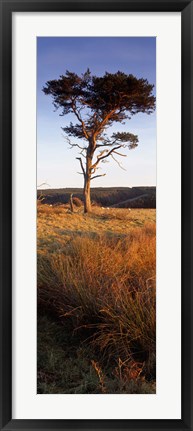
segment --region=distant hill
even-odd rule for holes
[[[123,208],[156,208],[156,187],[154,186],[149,187],[143,186],[141,187],[133,187],[131,188],[127,187],[91,188],[91,199],[93,203],[103,206]],[[59,189],[50,189],[38,190],[37,193],[39,199],[41,195],[44,198],[42,203],[47,204],[64,204],[68,203],[70,195],[73,193],[73,197],[77,197],[83,201],[83,189],[79,188],[63,188]]]

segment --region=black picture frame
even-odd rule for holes
[[[1,309],[0,332],[1,336],[0,363],[0,377],[1,389],[0,393],[1,423],[1,430],[55,430],[59,429],[68,430],[139,430],[193,430],[193,425],[192,417],[193,413],[192,395],[193,387],[192,356],[192,311],[193,307],[192,283],[193,279],[191,266],[193,225],[192,220],[193,151],[192,150],[193,124],[192,112],[193,88],[193,1],[181,0],[132,0],[109,0],[66,1],[62,0],[23,0],[19,1],[0,0],[1,55],[0,104],[1,123],[0,166],[1,175],[0,188],[0,233],[1,237],[0,260],[1,291],[0,303]],[[182,22],[182,140],[182,182],[181,186],[182,200],[182,224],[181,228],[182,238],[182,419],[176,420],[76,420],[13,420],[11,411],[12,397],[12,249],[12,84],[12,12],[33,12],[82,11],[103,12],[107,11],[120,12],[128,11],[139,12],[181,12]],[[172,366],[172,359],[169,366]]]

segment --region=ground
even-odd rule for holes
[[[71,213],[67,205],[51,206],[38,203],[38,233],[37,237],[38,253],[38,393],[155,393],[155,231],[156,213],[154,209],[122,209],[94,207],[92,214],[83,214],[83,207],[75,208],[75,212]]]

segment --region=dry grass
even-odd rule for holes
[[[108,364],[114,364],[113,368],[114,378],[119,379],[120,385],[120,391],[124,391],[123,387],[132,379],[139,380],[146,378],[155,379],[155,298],[156,294],[155,281],[156,256],[155,251],[155,210],[149,210],[105,209],[95,208],[93,214],[84,216],[80,207],[72,215],[66,206],[54,207],[38,204],[38,300],[39,310],[49,311],[63,323],[67,321],[76,334],[97,352],[103,365]],[[98,374],[102,393],[106,392],[102,369],[97,360],[91,362]]]
[[[92,214],[84,216],[82,208],[76,208],[73,214],[69,211],[69,206],[65,205],[55,206],[43,205],[39,202],[38,207],[38,250],[45,250],[45,252],[53,251],[54,247],[58,248],[62,248],[68,240],[72,239],[72,235],[87,236],[87,235],[92,236],[103,233],[110,236],[122,237],[130,233],[133,228],[146,226],[150,225],[155,227],[155,210],[147,209],[131,209],[131,212],[127,209],[103,209],[95,207]]]

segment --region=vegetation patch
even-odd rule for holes
[[[156,373],[156,313],[155,300],[156,296],[155,277],[156,260],[155,251],[155,210],[141,210],[113,209],[107,210],[96,207],[91,214],[83,214],[82,207],[77,207],[76,212],[70,213],[68,207],[61,206],[58,213],[57,208],[39,203],[38,208],[38,393],[154,393]]]

